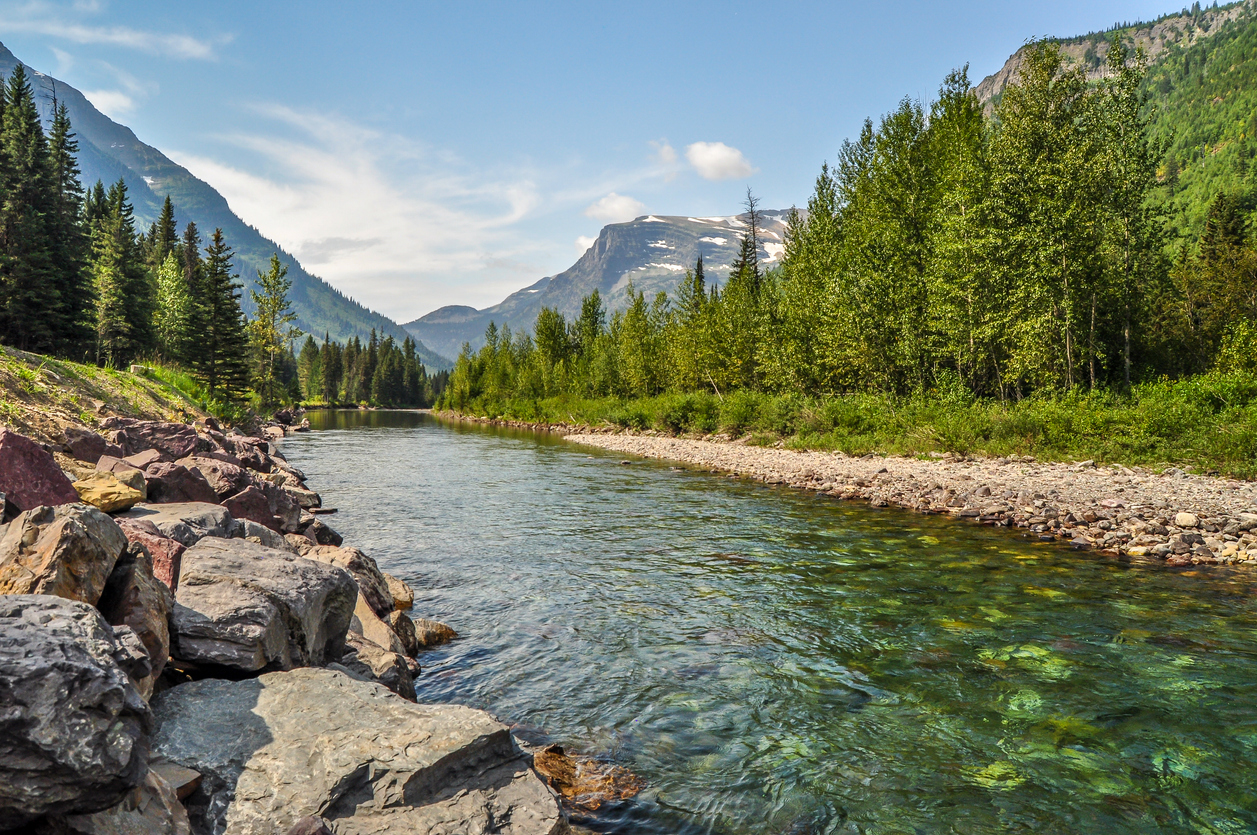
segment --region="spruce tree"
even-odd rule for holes
[[[200,281],[201,296],[198,307],[198,328],[189,353],[193,370],[214,395],[237,401],[242,399],[249,386],[248,345],[244,318],[240,305],[240,285],[231,271],[233,251],[226,243],[220,228],[215,230],[206,249]]]
[[[126,248],[121,218],[116,214],[108,214],[100,220],[93,231],[91,270],[95,296],[96,360],[98,364],[114,367],[123,363],[131,356],[133,349],[131,322],[127,314]]]
[[[120,179],[109,189],[105,199],[105,209],[109,234],[115,238],[112,245],[116,250],[115,254],[119,259],[115,266],[120,273],[131,356],[146,354],[156,349],[157,345],[154,323],[157,304],[157,279],[144,262],[142,247],[135,230],[133,208],[130,202],[125,180]]]
[[[0,205],[0,301],[4,313],[0,321],[0,337],[23,350],[50,351],[56,343],[55,317],[48,314],[62,309],[57,277],[52,264],[52,254],[45,220],[55,209],[47,143],[24,67],[18,63],[4,86],[3,122],[0,131],[0,176],[3,200]]]
[[[179,247],[179,237],[175,222],[174,209],[171,197],[167,193],[158,220],[152,224],[146,243],[146,260],[151,271],[156,273],[166,261],[168,255]]]
[[[49,142],[49,172],[53,190],[52,210],[45,219],[50,241],[50,250],[58,299],[58,305],[54,314],[56,331],[55,349],[59,354],[81,358],[91,345],[93,303],[88,261],[90,242],[82,220],[84,199],[77,161],[78,143],[72,131],[65,104],[54,104],[54,115]]]
[[[168,251],[164,261],[157,270],[157,306],[154,323],[160,356],[167,361],[180,361],[186,354],[191,335],[189,328],[192,316],[192,300],[188,292],[182,267],[173,251]]]

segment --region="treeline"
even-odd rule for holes
[[[462,350],[443,400],[448,407],[495,411],[514,400],[559,396],[639,398],[667,392],[743,390],[824,395],[859,391],[1015,400],[1037,393],[1106,388],[1125,390],[1138,380],[1255,364],[1257,343],[1257,256],[1244,225],[1245,206],[1226,194],[1216,198],[1199,245],[1176,248],[1167,242],[1157,198],[1163,146],[1150,139],[1148,105],[1141,87],[1145,63],[1114,41],[1105,79],[1089,85],[1081,68],[1067,68],[1057,46],[1044,42],[1029,48],[1017,85],[1009,87],[986,119],[963,70],[950,74],[929,106],[907,99],[876,125],[867,120],[858,139],[845,142],[834,167],[824,166],[805,212],[793,214],[781,265],[766,272],[757,260],[758,212],[749,194],[741,252],[723,289],[705,285],[701,259],[672,298],[630,292],[628,308],[608,319],[596,292],[571,324],[554,310],[542,310],[531,335],[490,328],[482,350]]]
[[[391,335],[380,342],[373,328],[365,348],[356,336],[342,346],[326,336],[321,346],[311,337],[307,337],[296,360],[296,374],[301,398],[307,402],[327,404],[365,404],[393,407],[427,407],[432,405],[442,393],[449,375],[447,370],[430,376],[416,353],[416,343],[408,336],[399,347]]]
[[[241,306],[242,285],[232,267],[233,252],[219,228],[204,243],[195,222],[178,232],[173,204],[168,195],[159,216],[146,233],[138,233],[125,182],[83,190],[76,158],[78,147],[64,105],[55,104],[50,130],[44,131],[24,67],[19,64],[4,83],[0,103],[0,342],[24,350],[116,367],[148,360],[189,370],[213,402],[269,407],[324,395],[323,361],[299,364],[291,346],[301,336],[288,297],[292,284],[276,254],[266,273],[259,272],[250,294],[256,313],[246,319]],[[333,355],[336,402],[426,406],[433,398],[433,382],[415,356],[413,341],[397,347],[391,338],[379,345],[373,332],[369,346],[324,344],[322,355]],[[314,389],[305,388],[313,368]]]

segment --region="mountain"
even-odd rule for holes
[[[82,92],[25,64],[45,125],[50,122],[54,97],[66,105],[80,148],[78,159],[85,188],[99,180],[108,185],[124,178],[134,205],[138,228],[144,230],[157,218],[166,194],[172,197],[180,230],[190,220],[195,222],[206,240],[214,228],[221,228],[236,254],[234,264],[246,289],[241,298],[247,314],[252,307],[248,291],[259,270],[266,270],[274,252],[288,265],[292,286],[290,295],[301,329],[321,339],[325,332],[339,342],[356,335],[366,339],[371,329],[401,341],[408,333],[394,321],[355,302],[324,281],[306,272],[292,255],[237,217],[219,193],[156,149],[140,141],[130,129],[108,118],[93,106]],[[420,345],[419,355],[430,369],[449,368],[453,363]],[[20,61],[0,43],[0,74],[7,77]]]
[[[1165,160],[1159,171],[1170,249],[1175,251],[1180,243],[1194,244],[1203,230],[1208,207],[1218,194],[1234,196],[1257,223],[1257,0],[1246,1],[1203,9],[1198,3],[1188,10],[1145,23],[1125,24],[1107,31],[1057,41],[1070,63],[1084,67],[1090,79],[1098,79],[1104,71],[1109,41],[1117,33],[1126,45],[1143,47],[1149,66],[1144,88],[1150,102],[1150,133],[1166,147]],[[998,72],[982,80],[974,90],[990,111],[1007,85],[1015,79],[1024,59],[1025,48],[1017,51]]]
[[[466,341],[479,348],[489,322],[530,332],[542,307],[553,307],[570,319],[579,312],[581,300],[597,288],[609,312],[626,307],[628,284],[651,297],[661,290],[672,294],[685,270],[693,267],[700,253],[704,260],[704,271],[709,283],[723,284],[738,253],[740,237],[746,226],[746,215],[704,218],[648,215],[629,222],[605,226],[594,244],[567,270],[514,293],[495,306],[480,310],[464,306],[446,306],[406,324],[406,330],[444,356],[456,356]],[[788,211],[762,211],[761,260],[769,266],[783,254]]]

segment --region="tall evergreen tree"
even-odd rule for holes
[[[180,361],[188,352],[188,348],[193,336],[190,329],[193,313],[193,306],[184,277],[184,273],[174,251],[168,251],[165,260],[157,270],[157,304],[154,324],[160,357],[168,361]]]
[[[191,365],[198,377],[203,380],[213,394],[235,400],[241,399],[249,387],[248,342],[240,301],[238,276],[232,274],[232,251],[225,241],[221,229],[215,229],[205,253],[202,269],[198,330],[190,352]]]
[[[77,160],[78,142],[73,133],[65,104],[54,102],[54,115],[49,141],[49,172],[53,190],[53,209],[45,218],[50,242],[50,252],[58,297],[55,315],[56,338],[54,348],[58,353],[81,358],[90,348],[92,340],[92,288],[87,262],[91,244],[82,220],[84,197]]]
[[[55,348],[57,317],[48,314],[63,310],[58,277],[54,269],[46,219],[57,208],[52,199],[54,193],[47,142],[24,66],[18,63],[4,86],[3,119],[0,131],[0,276],[0,338],[22,349],[46,351]]]
[[[292,310],[288,296],[292,282],[287,277],[288,267],[280,263],[278,255],[273,253],[267,273],[258,272],[257,289],[250,289],[251,297],[256,309],[255,316],[248,324],[249,336],[255,362],[254,389],[266,405],[280,402],[283,389],[277,372],[279,363],[291,341],[304,333],[294,325],[298,317]]]

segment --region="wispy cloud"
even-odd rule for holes
[[[594,237],[586,236],[578,236],[575,242],[575,250],[578,255],[582,255],[598,240]]]
[[[756,171],[741,151],[722,142],[696,142],[686,147],[686,158],[702,178],[715,181],[747,177]]]
[[[114,25],[94,25],[83,21],[82,17],[102,11],[101,3],[78,2],[65,6],[44,2],[31,2],[8,8],[0,8],[0,31],[37,34],[80,44],[99,44],[117,46],[149,53],[184,59],[212,60],[217,57],[217,50],[234,39],[229,35],[222,35],[211,38],[200,37],[179,33],[149,31]]]
[[[452,154],[334,117],[271,105],[255,110],[280,123],[269,135],[254,133],[220,137],[230,148],[231,165],[203,155],[172,153],[172,157],[220,191],[237,214],[291,251],[310,269],[352,296],[403,321],[447,302],[452,284],[459,286],[461,300],[489,304],[546,272],[547,246],[513,228],[538,208],[542,198],[532,177],[517,168],[508,174],[477,169]]]

